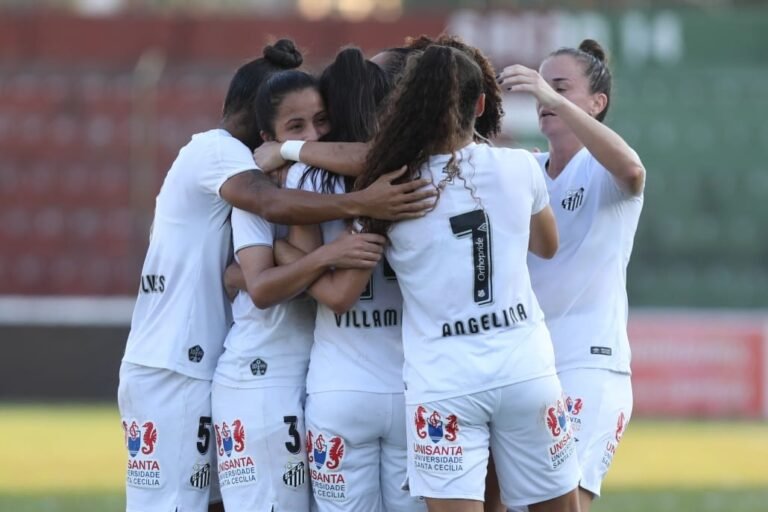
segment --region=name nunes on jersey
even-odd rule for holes
[[[149,274],[147,275],[142,275],[140,282],[140,291],[144,293],[163,293],[165,289],[166,276],[160,275]]]
[[[340,328],[375,328],[397,326],[400,324],[400,317],[401,313],[398,309],[389,309],[380,310],[378,309],[370,310],[351,310],[343,314],[335,314],[336,326]]]
[[[465,320],[457,320],[452,323],[444,323],[442,327],[442,337],[447,337],[457,335],[474,334],[499,328],[510,327],[520,322],[527,320],[527,314],[523,303],[518,303],[517,305],[476,317],[472,317]]]

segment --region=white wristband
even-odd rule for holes
[[[288,161],[300,162],[300,152],[302,147],[305,143],[305,141],[292,140],[284,142],[281,146],[280,151],[282,158]]]

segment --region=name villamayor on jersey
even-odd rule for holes
[[[464,320],[457,320],[452,323],[444,323],[442,327],[442,336],[447,337],[457,335],[476,334],[482,331],[489,331],[493,329],[513,327],[512,326],[527,319],[527,314],[524,306],[521,302],[516,305],[504,309]]]
[[[343,314],[335,314],[336,323],[337,327],[372,328],[396,326],[399,324],[399,311],[394,309],[377,310],[372,311],[362,310],[351,310]]]

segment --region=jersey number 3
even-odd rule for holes
[[[470,238],[473,249],[473,261],[474,281],[473,298],[475,303],[481,305],[493,303],[492,274],[492,246],[490,222],[485,210],[474,210],[449,218],[453,234],[458,238]]]

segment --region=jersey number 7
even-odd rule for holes
[[[470,237],[473,249],[473,263],[474,279],[473,298],[475,303],[481,305],[493,303],[492,274],[492,246],[490,222],[485,210],[480,209],[467,212],[450,218],[450,223],[453,234],[458,238],[465,238]]]

